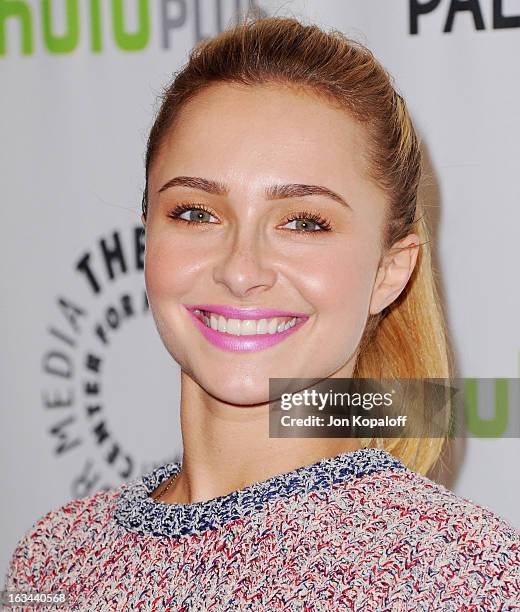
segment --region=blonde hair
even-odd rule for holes
[[[384,250],[411,232],[417,233],[421,241],[415,269],[406,287],[397,299],[380,313],[369,316],[360,344],[353,378],[450,378],[452,371],[452,360],[443,313],[434,278],[431,258],[429,232],[417,194],[421,173],[420,143],[403,99],[393,87],[391,77],[365,46],[335,30],[325,32],[315,25],[305,25],[293,18],[256,16],[245,15],[242,22],[212,38],[200,42],[192,50],[187,62],[161,96],[161,105],[149,135],[146,154],[146,179],[142,207],[146,219],[148,200],[147,186],[151,164],[182,107],[205,88],[219,81],[249,85],[275,83],[304,87],[348,112],[365,127],[367,135],[369,174],[386,195],[388,202],[385,234],[382,238]],[[385,448],[411,469],[426,474],[438,460],[447,438],[373,438],[361,440],[362,445]]]

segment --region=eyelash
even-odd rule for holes
[[[331,231],[332,227],[328,219],[323,218],[319,213],[306,210],[300,212],[291,216],[285,220],[284,225],[295,220],[309,220],[320,226],[322,230],[301,230],[291,229],[289,231],[301,234],[316,234]],[[180,219],[180,215],[189,210],[201,210],[215,217],[213,212],[204,205],[200,204],[181,203],[174,207],[166,216],[188,224],[189,225],[201,225],[203,222],[184,219]]]

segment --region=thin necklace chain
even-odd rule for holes
[[[163,496],[168,490],[175,481],[180,473],[180,468],[179,471],[172,477],[170,477],[169,482],[162,492],[155,497],[156,500]]]

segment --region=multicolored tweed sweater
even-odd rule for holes
[[[365,612],[388,610],[520,610],[520,533],[494,513],[410,470],[385,450],[372,448],[344,453],[256,483],[228,495],[185,505],[153,501],[148,494],[180,468],[180,463],[168,464],[116,489],[71,502],[43,516],[20,540],[9,567],[5,588],[12,590],[65,591],[70,595],[68,609],[95,611],[121,610],[230,611],[324,611],[361,610]]]

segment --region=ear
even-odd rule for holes
[[[377,314],[394,301],[404,289],[414,269],[418,257],[420,238],[415,234],[410,234],[398,241],[391,247],[383,258],[380,264],[373,287],[369,310],[369,314]]]

